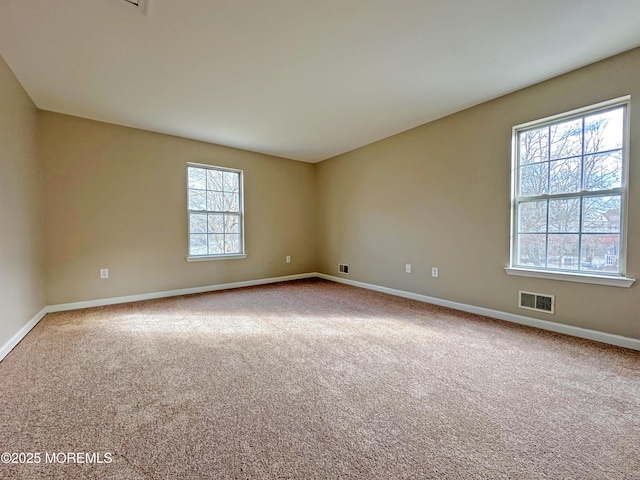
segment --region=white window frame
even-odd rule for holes
[[[626,277],[627,222],[628,214],[628,189],[630,96],[625,96],[549,117],[518,125],[512,128],[511,205],[510,264],[505,269],[507,274],[512,275],[584,283],[623,287],[630,287],[636,279]],[[517,204],[518,206],[519,179],[518,170],[519,166],[518,135],[521,131],[556,123],[574,118],[580,118],[601,110],[611,109],[622,105],[626,109],[623,128],[622,169],[621,186],[610,192],[621,195],[621,218],[620,233],[619,274],[597,273],[590,273],[552,269],[533,268],[517,265],[516,258],[517,253],[516,236],[518,221]],[[566,195],[571,197],[591,195],[595,192],[582,191],[574,194]],[[556,195],[545,195],[540,198],[556,198]]]
[[[244,174],[242,170],[205,164],[192,163],[188,162],[185,171],[185,178],[187,198],[187,248],[188,254],[186,258],[187,262],[195,262],[217,260],[242,259],[247,257],[245,246],[244,207]],[[206,210],[191,210],[189,207],[189,177],[188,175],[189,167],[198,168],[208,170],[214,170],[222,172],[232,172],[238,174],[239,190],[239,195],[240,241],[240,253],[219,254],[191,255],[190,251],[191,231],[191,214],[214,213],[230,213],[237,214],[237,212],[216,211]]]

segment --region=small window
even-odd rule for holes
[[[223,168],[189,164],[187,168],[188,195],[189,237],[189,259],[225,258],[244,255],[243,222],[243,184],[242,171]]]
[[[542,270],[587,275],[624,276],[627,160],[628,98],[624,98],[513,128],[512,231],[511,268]]]

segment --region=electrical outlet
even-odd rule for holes
[[[438,277],[439,273],[438,268],[436,267],[432,267],[432,277]]]
[[[291,263],[291,256],[286,256],[286,263]]]
[[[109,270],[107,269],[100,269],[100,277],[101,279],[105,279],[109,278]]]
[[[406,264],[405,267],[405,273],[409,274],[412,273],[412,268],[411,264]]]

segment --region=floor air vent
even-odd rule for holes
[[[520,308],[538,311],[545,313],[554,314],[555,306],[555,296],[553,295],[535,293],[531,292],[519,291],[519,306]]]
[[[345,264],[338,264],[339,270],[340,273],[345,274],[349,274],[349,265]]]

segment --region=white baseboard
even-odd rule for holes
[[[10,340],[0,347],[0,361],[28,334],[31,329],[35,327],[42,318],[46,315],[47,311],[47,307],[45,307],[40,311],[26,324],[13,336]]]
[[[389,288],[315,272],[308,273],[199,287],[136,295],[109,298],[47,306],[40,311],[7,342],[0,347],[0,361],[11,351],[46,314],[56,312],[162,298],[252,286],[317,277],[323,279],[424,302],[520,324],[534,327],[640,351],[640,339],[631,338],[524,316],[460,303],[400,290]]]
[[[321,273],[317,273],[316,276],[324,279],[380,292],[446,307],[510,322],[533,327],[577,337],[640,351],[640,339],[622,336],[544,320],[524,316],[486,308],[469,305],[428,296],[347,279]]]
[[[101,299],[86,301],[46,306],[25,325],[6,343],[0,347],[0,361],[10,352],[47,313],[66,311],[87,308],[154,299],[229,289],[260,285],[316,277],[316,272],[308,273],[262,279],[206,286],[152,293]]]
[[[52,312],[66,311],[87,308],[125,303],[184,295],[210,292],[215,291],[275,283],[316,277],[317,273],[306,273],[300,274],[238,282],[197,287],[175,290],[135,295],[109,298],[53,305],[47,307],[47,313]]]

